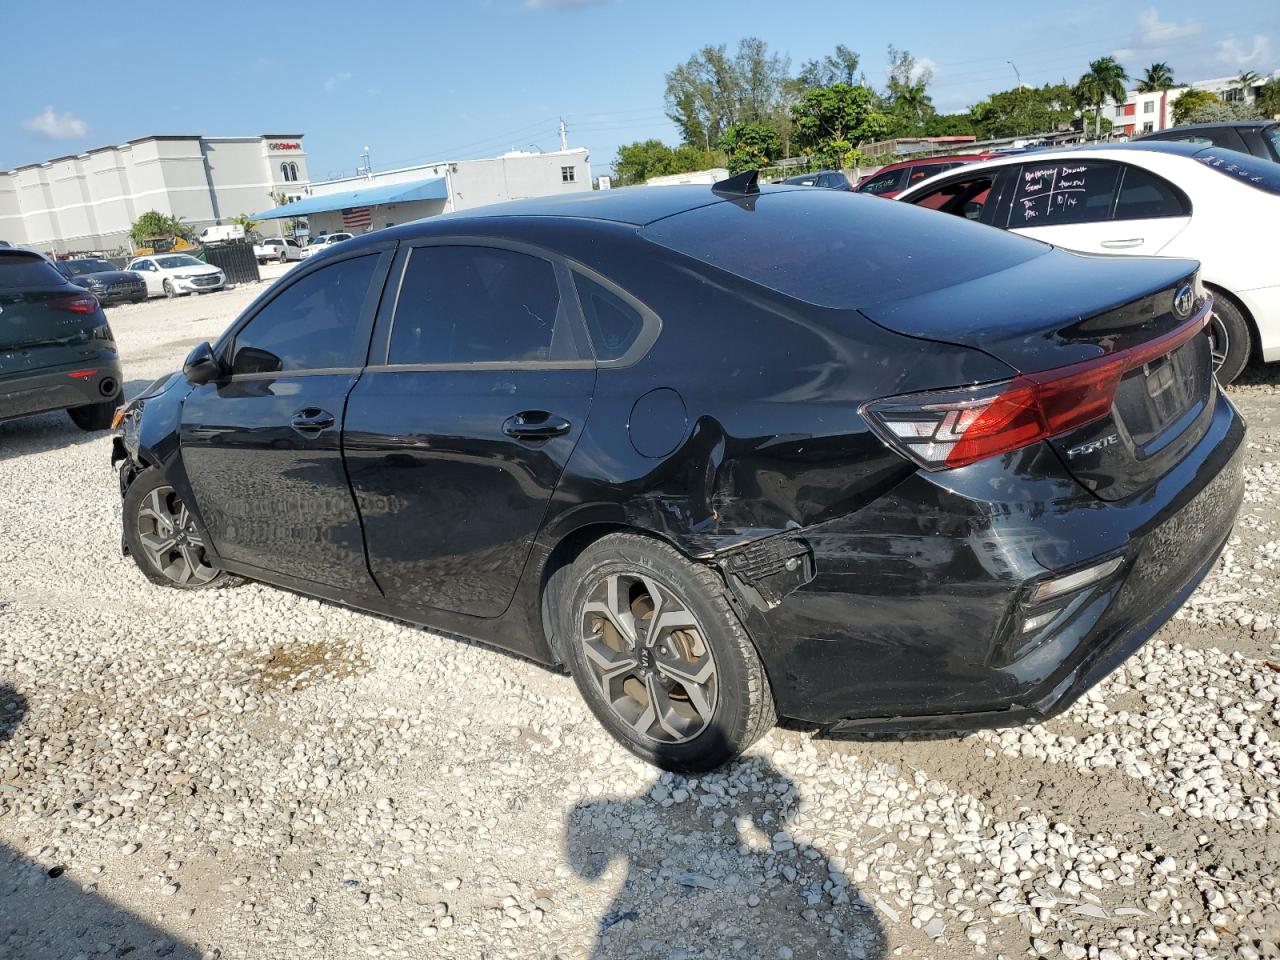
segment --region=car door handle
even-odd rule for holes
[[[317,433],[333,427],[336,421],[332,414],[319,408],[305,408],[296,412],[291,421],[291,427],[304,435]]]
[[[1133,238],[1101,241],[1101,246],[1110,249],[1121,249],[1137,247],[1143,244],[1145,238]]]
[[[570,421],[543,411],[524,411],[508,418],[504,421],[502,429],[507,436],[524,441],[542,441],[567,434],[572,428]]]

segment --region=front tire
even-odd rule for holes
[[[1226,385],[1235,381],[1247,366],[1253,347],[1252,331],[1240,308],[1222,292],[1214,290],[1214,301],[1209,330],[1214,369],[1220,383]]]
[[[131,555],[146,577],[157,585],[187,590],[207,588],[231,580],[225,573],[209,564],[202,538],[188,509],[165,479],[161,470],[152,467],[140,474],[128,488],[123,505],[124,536]]]
[[[165,279],[163,282],[163,290],[166,297],[172,299],[178,296],[176,289],[169,279]]]
[[[111,427],[117,403],[113,400],[68,409],[68,413],[74,424],[83,430],[89,432],[105,430]]]
[[[642,759],[668,770],[690,772],[713,770],[744,751],[776,723],[776,710],[769,682],[754,646],[731,607],[722,581],[711,568],[691,563],[666,544],[638,535],[612,534],[589,546],[572,564],[561,595],[568,601],[559,605],[560,649],[586,702],[599,721],[621,743]]]

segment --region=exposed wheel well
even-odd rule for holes
[[[1262,346],[1258,326],[1251,312],[1243,302],[1229,291],[1215,283],[1203,280],[1203,285],[1214,293],[1214,297],[1221,297],[1227,300],[1237,309],[1248,324],[1252,342],[1250,354],[1250,361],[1259,361],[1262,356]]]

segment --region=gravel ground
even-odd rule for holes
[[[1041,957],[1094,958],[1280,956],[1280,634],[1280,456],[1274,411],[1280,371],[1265,371],[1231,392],[1252,424],[1246,505],[1227,553],[1188,604],[1138,655],[1062,718],[1038,727],[911,742],[829,743],[795,730],[776,730],[735,766],[700,779],[658,774],[613,745],[591,719],[568,678],[483,647],[254,584],[187,595],[152,587],[119,551],[119,500],[105,436],[81,434],[62,414],[0,424],[0,486],[9,500],[0,518],[0,957],[352,957],[581,958]],[[179,364],[189,347],[219,332],[262,286],[111,310],[132,391]]]

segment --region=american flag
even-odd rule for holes
[[[344,229],[350,231],[367,229],[372,224],[372,207],[364,207],[348,208],[341,210]]]

